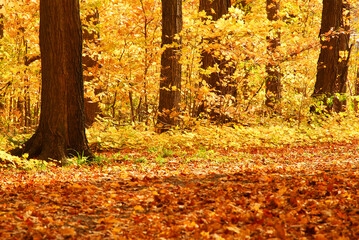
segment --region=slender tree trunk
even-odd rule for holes
[[[181,65],[179,61],[180,57],[180,47],[181,41],[176,39],[175,40],[175,35],[179,33],[182,29],[182,0],[162,0],[162,46],[166,47],[161,57],[161,79],[160,84],[159,107],[159,111],[157,119],[157,129],[159,133],[165,131],[170,127],[178,124],[178,120],[177,116],[179,111],[179,105],[181,97]],[[167,46],[174,43],[179,46]]]
[[[354,84],[354,96],[359,97],[359,69],[357,69],[356,72],[356,76]],[[359,101],[356,99],[354,99],[354,111],[357,112],[358,112],[358,107]]]
[[[29,89],[29,81],[28,77],[25,77],[25,88],[24,92],[25,98],[25,110],[24,114],[25,116],[25,124],[26,130],[31,127],[32,118],[31,109],[31,99]]]
[[[248,78],[250,74],[250,71],[248,67],[246,66],[244,67],[245,75],[243,81],[241,85],[241,89],[242,95],[244,101],[248,101],[249,99],[249,94],[250,88],[248,82]],[[249,14],[251,11],[251,4],[245,0],[238,0],[234,2],[234,7],[238,8],[243,11],[245,15]],[[250,57],[248,56],[247,55],[244,61],[247,62],[250,60]]]
[[[4,36],[4,16],[1,12],[0,14],[0,38],[1,40]],[[3,110],[5,109],[5,105],[3,101],[4,101],[3,96],[0,96],[0,109]],[[5,6],[1,5],[0,5],[0,10]],[[3,60],[3,57],[0,57],[0,60]],[[7,85],[6,83],[5,87]]]
[[[271,58],[269,63],[267,64],[266,69],[267,76],[266,79],[266,98],[265,103],[268,107],[276,109],[281,97],[281,75],[279,65],[274,58]],[[279,5],[279,0],[267,0],[266,5],[267,19],[271,21],[276,21],[280,19],[278,15],[280,6]],[[268,44],[267,49],[271,56],[275,54],[279,45],[280,47],[280,33],[278,29],[273,29],[274,32],[273,37],[267,36]]]
[[[131,112],[131,123],[133,123],[134,125],[135,121],[135,113],[134,109],[133,98],[132,91],[129,91],[129,97]]]
[[[144,33],[144,56],[143,83],[144,107],[141,107],[142,97],[140,98],[140,102],[137,108],[138,110],[138,122],[142,122],[144,118],[147,125],[148,119],[148,114],[149,116],[148,107],[148,71],[150,67],[151,63],[149,59],[149,53],[148,49],[149,49],[148,33],[149,23],[152,21],[148,19],[145,7],[143,0],[140,0],[141,5],[144,18],[143,35]],[[142,112],[143,110],[144,114]]]
[[[83,40],[89,43],[99,44],[99,32],[92,30],[92,31],[87,29],[89,23],[96,25],[100,24],[99,19],[99,13],[97,9],[93,9],[91,14],[88,14],[85,19],[87,21],[82,25],[84,26],[83,31]],[[94,123],[97,116],[101,111],[99,104],[99,102],[95,101],[88,97],[86,97],[84,102],[85,112],[85,125],[88,127]],[[85,43],[84,45],[86,50],[88,51],[84,51],[83,57],[82,62],[83,60],[83,67],[84,71],[91,71],[91,68],[95,69],[100,67],[100,64],[98,62],[98,56],[92,54],[89,48],[88,44]],[[93,81],[95,78],[95,74],[88,75],[84,74],[84,81],[87,82]],[[95,94],[100,94],[103,90],[101,89],[95,89]],[[85,2],[84,0],[81,2]]]
[[[322,46],[318,60],[317,71],[317,77],[314,90],[313,97],[323,101],[324,105],[326,105],[329,112],[333,110],[337,112],[344,110],[344,106],[335,95],[335,93],[345,93],[348,70],[348,62],[350,54],[349,40],[350,36],[349,13],[349,3],[343,3],[343,0],[323,0],[322,20],[320,34],[320,41]]]
[[[3,13],[0,13],[0,39],[3,38],[4,34],[4,25],[3,20],[4,22],[4,17]],[[0,5],[0,10],[5,6],[1,5]]]
[[[13,150],[12,154],[21,155],[28,152],[29,157],[35,157],[46,160],[59,160],[62,164],[68,156],[78,154],[91,157],[93,156],[89,148],[85,133],[84,100],[83,71],[82,73],[82,35],[78,0],[40,0],[40,44],[42,71],[41,108],[39,127],[33,136],[24,144],[23,148]]]

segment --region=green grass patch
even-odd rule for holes
[[[335,115],[323,118],[318,118],[314,121],[297,125],[284,121],[279,118],[272,118],[255,125],[245,126],[239,124],[227,126],[225,125],[221,126],[211,125],[207,123],[199,124],[190,130],[171,130],[162,134],[156,134],[153,130],[135,129],[129,126],[125,127],[110,127],[105,125],[97,125],[88,131],[88,137],[91,144],[100,145],[105,149],[120,149],[146,150],[150,153],[156,153],[163,157],[168,157],[173,156],[174,151],[179,152],[191,150],[196,151],[200,148],[200,154],[209,155],[204,151],[218,148],[225,149],[239,149],[257,147],[275,147],[287,145],[312,145],[321,142],[334,142],[349,141],[357,138],[359,131],[359,122],[355,116],[348,116]]]

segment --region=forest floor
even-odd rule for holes
[[[93,165],[81,164],[79,159],[72,165],[65,167],[46,166],[32,170],[0,169],[0,239],[318,239],[359,239],[359,141],[353,140],[347,142],[323,143],[310,145],[271,147],[248,147],[241,150],[228,148],[203,149],[199,148],[183,149],[175,151],[163,149],[159,152],[152,149],[139,151],[125,148],[118,153],[108,151],[99,153],[106,161]]]

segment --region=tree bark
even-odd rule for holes
[[[226,79],[233,73],[234,69],[226,66],[228,61],[220,59],[217,57],[213,56],[211,52],[207,51],[202,51],[201,68],[203,69],[207,69],[216,65],[220,66],[219,67],[219,72],[212,72],[209,76],[203,75],[202,77],[210,87],[216,90],[219,95],[223,95],[229,94],[236,98],[237,92],[237,88],[232,81]],[[231,0],[200,0],[199,7],[199,11],[205,11],[208,16],[211,16],[213,21],[216,21],[222,17],[223,15],[228,14],[228,10],[231,6]],[[214,43],[220,40],[211,38],[213,39],[209,39],[209,44]]]
[[[348,70],[348,63],[350,54],[349,37],[350,39],[349,11],[350,7],[348,3],[343,3],[343,0],[323,0],[322,20],[320,34],[321,49],[317,66],[317,76],[314,91],[312,97],[322,101],[329,112],[334,111],[339,112],[344,110],[345,103],[340,101],[335,95],[335,93],[345,93]]]
[[[1,40],[4,36],[4,16],[1,12],[0,14],[0,38]],[[5,107],[5,105],[2,101],[2,99],[0,99],[1,100],[0,103],[0,108],[2,111]],[[0,11],[4,6],[5,5],[0,5]],[[0,60],[3,60],[3,57],[0,57]],[[9,85],[7,83],[3,88]],[[0,96],[1,98],[3,97],[1,96]]]
[[[10,151],[16,155],[21,155],[28,152],[30,158],[36,157],[40,159],[49,160],[56,160],[64,163],[67,157],[72,155],[77,156],[77,155],[93,157],[88,145],[85,133],[84,100],[84,93],[82,63],[82,33],[78,0],[40,0],[40,43],[42,74],[41,106],[40,121],[38,128],[33,136],[25,143],[23,147]]]
[[[3,38],[4,34],[4,25],[3,20],[4,22],[4,17],[3,13],[0,13],[0,39]],[[0,10],[5,6],[1,5],[0,5]]]
[[[91,22],[95,25],[97,25],[100,23],[99,18],[99,13],[97,9],[93,9],[91,14],[88,14],[85,19],[87,21],[82,25],[84,26],[83,31],[83,40],[96,45],[100,44],[99,43],[99,39],[100,35],[98,31],[90,30],[86,29],[87,24]],[[90,97],[86,97],[84,102],[85,112],[85,126],[88,127],[94,123],[96,118],[101,111],[98,101],[93,101]],[[87,50],[89,49],[86,43],[84,45],[86,50],[83,55],[83,59],[82,59],[84,71],[88,71],[92,68],[96,69],[101,67],[98,61],[98,56],[91,54],[91,50]],[[89,75],[84,74],[84,81],[86,82],[93,81],[95,77],[95,74]],[[100,93],[103,92],[103,89],[98,88],[94,90],[96,95]]]
[[[281,75],[279,65],[272,56],[270,60],[266,67],[266,71],[267,75],[266,80],[266,97],[265,104],[269,107],[278,110],[277,108],[281,98]],[[267,0],[266,4],[267,18],[270,21],[275,21],[279,20],[278,11],[279,13],[279,0]],[[280,45],[280,33],[278,29],[273,29],[274,33],[273,37],[267,36],[268,43],[268,47],[267,47],[270,57],[276,53],[277,49]]]
[[[212,67],[218,66],[218,71],[213,72],[208,75],[203,74],[201,77],[207,84],[217,94],[218,98],[214,106],[213,103],[208,103],[205,99],[201,99],[200,104],[197,111],[197,115],[200,115],[201,113],[208,112],[211,119],[220,122],[230,121],[231,117],[224,114],[222,110],[223,104],[226,101],[224,97],[229,94],[235,102],[237,95],[237,84],[230,78],[235,69],[228,66],[228,60],[222,59],[213,55],[211,49],[202,51],[201,56],[201,68],[205,70]],[[207,16],[211,16],[213,21],[217,21],[218,20],[228,13],[228,11],[231,6],[231,0],[200,0],[199,5],[199,11],[205,11]],[[209,45],[219,43],[221,39],[215,38],[207,38]]]
[[[159,111],[157,119],[157,132],[163,132],[167,130],[172,126],[176,126],[179,122],[177,116],[179,112],[179,105],[181,97],[181,65],[179,61],[180,59],[180,49],[181,39],[175,39],[176,34],[180,33],[183,24],[182,15],[182,0],[162,0],[162,45],[165,49],[161,57],[161,75],[159,101]],[[178,46],[167,46],[175,43]]]
[[[357,69],[356,72],[356,76],[354,84],[354,96],[359,97],[359,69]],[[358,107],[359,101],[356,99],[354,99],[354,111],[357,112],[358,112]]]

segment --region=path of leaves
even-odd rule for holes
[[[173,156],[169,158],[166,164],[145,164],[121,161],[116,165],[100,169],[81,167],[54,168],[46,171],[0,171],[0,239],[7,239],[318,239],[359,239],[359,155],[357,141],[349,144],[324,144],[313,147],[306,147],[266,149],[252,149],[241,152],[218,150],[219,155],[228,157],[221,161],[190,158],[190,154],[179,157]]]

